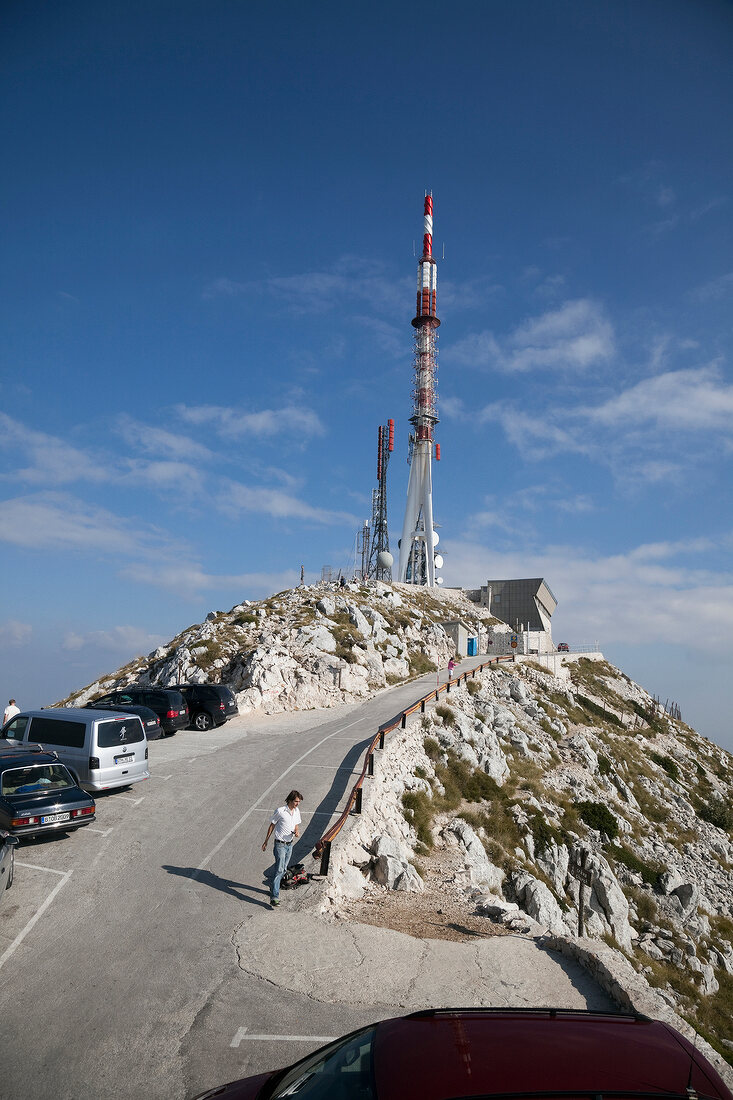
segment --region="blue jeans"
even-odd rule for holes
[[[283,875],[287,868],[292,854],[292,843],[287,843],[279,841],[274,841],[275,872],[271,892],[271,897],[275,899],[279,898],[280,885]]]

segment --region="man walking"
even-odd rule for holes
[[[292,790],[288,795],[285,804],[277,809],[270,820],[265,840],[261,848],[265,852],[270,836],[274,833],[274,849],[275,866],[270,899],[272,907],[280,904],[279,895],[281,881],[291,858],[293,842],[300,837],[301,814],[298,808],[304,797],[298,790]]]

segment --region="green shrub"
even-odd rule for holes
[[[664,770],[673,781],[679,782],[680,778],[679,768],[674,760],[668,756],[663,756],[656,753],[651,753],[650,756],[652,760]]]
[[[630,700],[631,706],[637,715],[643,719],[653,732],[655,734],[659,733],[663,734],[668,732],[668,725],[665,719],[661,716],[649,710],[634,700]]]
[[[660,876],[664,869],[660,866],[646,863],[627,848],[620,844],[612,844],[606,853],[618,863],[622,864],[630,870],[641,875],[643,880],[653,887],[657,887]]]
[[[456,723],[454,711],[447,705],[439,705],[435,707],[435,714],[441,718],[446,726],[455,726]]]
[[[481,685],[475,680],[470,680],[466,682],[466,687],[469,693],[472,697],[476,696],[481,690]]]
[[[733,810],[729,804],[721,797],[715,797],[708,803],[697,808],[696,811],[700,818],[721,829],[730,832],[733,828]]]
[[[235,616],[233,622],[238,625],[245,625],[254,623],[257,621],[257,617],[250,613],[242,612]]]
[[[439,742],[434,738],[429,736],[424,738],[424,746],[425,752],[429,759],[435,762],[441,758],[442,754]]]
[[[431,826],[434,811],[430,797],[425,791],[410,791],[404,793],[402,797],[403,812],[406,819],[414,828],[419,842],[428,850],[432,849],[434,844]]]
[[[577,695],[576,697],[582,708],[588,714],[595,716],[618,727],[623,727],[622,721],[613,713],[600,706],[590,699],[581,695]]]
[[[429,672],[434,672],[437,666],[421,651],[414,651],[408,655],[408,661],[412,675],[422,675]]]
[[[533,837],[536,851],[540,852],[547,848],[554,842],[559,846],[564,843],[564,839],[559,830],[548,822],[547,819],[536,813],[534,816],[529,819],[529,827]]]
[[[599,774],[604,775],[610,774],[612,770],[612,766],[610,760],[605,756],[601,754],[598,754],[598,766]]]
[[[610,840],[616,839],[618,832],[618,825],[617,818],[604,804],[590,801],[583,801],[577,805],[578,814],[583,821],[592,828],[607,835]]]

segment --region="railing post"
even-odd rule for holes
[[[406,728],[407,720],[407,716],[403,711],[401,722],[401,728],[404,729]]]
[[[328,872],[330,859],[331,841],[325,841],[321,854],[320,870],[319,873],[325,876]]]
[[[356,793],[356,798],[354,808],[354,813],[358,815],[362,813],[362,796],[363,792],[361,787],[358,787]]]
[[[373,752],[369,754],[368,759],[367,776],[374,776],[374,756]]]
[[[379,749],[383,749],[385,742],[385,735],[383,730],[380,730],[379,735]]]
[[[421,708],[420,706],[421,713],[425,714],[425,710],[426,704],[424,698],[421,702]]]

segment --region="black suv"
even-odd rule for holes
[[[164,735],[160,720],[157,714],[149,707],[133,703],[111,702],[104,702],[100,699],[86,704],[84,709],[104,709],[139,715],[144,727],[147,741],[157,739]]]
[[[95,700],[93,706],[105,708],[109,703],[124,711],[129,703],[150,708],[159,718],[161,728],[164,734],[174,734],[178,729],[185,728],[189,723],[189,712],[188,707],[180,691],[168,688],[155,688],[130,685],[118,691],[108,693]]]
[[[179,684],[174,687],[180,692],[188,705],[191,726],[197,730],[204,731],[223,724],[231,717],[239,713],[235,698],[230,688],[220,684]]]

